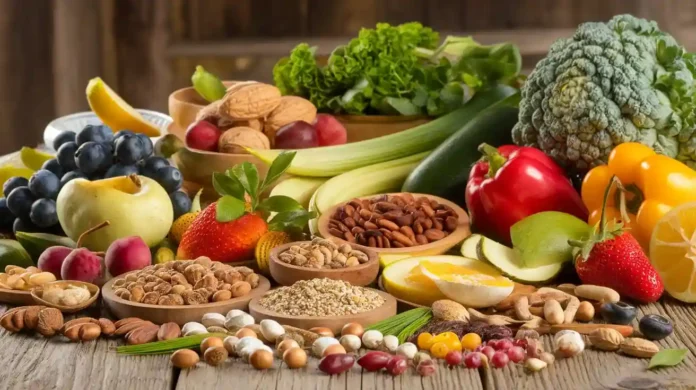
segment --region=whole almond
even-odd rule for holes
[[[65,322],[61,330],[61,333],[64,333],[68,328],[73,326],[74,325],[88,323],[97,323],[99,322],[95,319],[90,317],[81,317]]]
[[[17,311],[17,307],[4,313],[2,317],[0,319],[0,326],[1,326],[5,329],[10,332],[17,332],[21,329],[16,328],[11,321],[15,311]]]
[[[181,330],[178,324],[172,322],[161,325],[157,334],[157,340],[162,341],[166,340],[175,339],[181,336]]]
[[[139,327],[128,334],[127,339],[127,344],[132,345],[136,345],[143,344],[156,341],[160,327],[156,325],[152,324]]]
[[[630,356],[641,358],[649,358],[653,356],[659,352],[660,348],[656,344],[651,341],[645,339],[633,337],[629,337],[624,340],[621,344],[619,350],[623,353]]]
[[[26,311],[26,307],[23,307],[13,313],[12,318],[12,323],[14,327],[21,330],[24,329],[24,315]]]
[[[144,321],[140,320],[142,321],[135,321],[127,323],[121,327],[117,327],[115,333],[113,333],[117,336],[125,336],[125,335],[133,330],[138,328],[144,325],[151,324],[153,324],[152,323],[148,321]]]
[[[141,319],[136,317],[129,317],[127,318],[121,319],[115,322],[115,325],[117,329],[129,323],[134,322],[140,322],[145,321]]]
[[[81,325],[80,324],[79,335],[79,339],[82,341],[89,341],[96,340],[101,334],[101,328],[98,324],[90,323],[86,323]]]
[[[63,335],[70,340],[74,342],[76,342],[80,340],[79,336],[80,332],[80,330],[85,323],[77,323],[79,324],[74,324],[68,327],[64,330]]]
[[[101,318],[97,321],[101,329],[101,333],[105,335],[106,336],[113,336],[116,330],[115,324],[110,320],[106,318]]]
[[[278,107],[281,102],[281,93],[275,86],[262,83],[251,83],[230,88],[226,94],[222,99],[218,112],[224,116],[234,120],[244,120],[262,118],[267,117],[272,111]]]
[[[591,345],[596,348],[601,350],[610,351],[614,351],[618,350],[624,339],[623,335],[615,329],[605,328],[599,328],[588,335],[589,340]]]

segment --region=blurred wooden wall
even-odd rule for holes
[[[615,14],[628,13],[657,20],[663,29],[672,32],[687,48],[696,49],[696,1],[690,0],[0,0],[0,155],[40,141],[46,124],[54,117],[88,109],[83,90],[91,77],[100,76],[134,106],[166,111],[168,94],[175,89],[189,85],[194,66],[200,64],[225,78],[270,81],[273,64],[300,41],[319,46],[319,54],[328,54],[335,47],[356,34],[360,27],[372,27],[378,22],[400,23],[410,21],[420,21],[444,33],[472,33],[481,42],[513,41],[521,46],[527,70],[531,68],[556,38],[570,35],[577,25],[584,21],[605,21]]]

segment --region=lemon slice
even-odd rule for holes
[[[115,132],[121,130],[130,130],[136,133],[141,133],[150,137],[157,137],[161,135],[159,129],[151,123],[144,119],[139,113],[112,90],[112,89],[98,77],[90,80],[86,90],[87,99],[92,110],[101,120]]]
[[[650,261],[658,272],[663,280],[666,291],[676,299],[690,303],[696,302],[696,202],[691,202],[676,207],[662,217],[654,227],[650,243]]]
[[[22,147],[20,153],[21,160],[24,165],[28,168],[35,171],[40,170],[45,162],[53,158],[54,156],[50,154],[28,147]]]

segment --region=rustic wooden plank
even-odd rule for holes
[[[310,0],[308,12],[308,17],[310,22],[309,29],[310,36],[355,36],[360,29],[364,27],[374,27],[377,23],[381,21],[377,6],[378,0],[334,0],[330,1],[322,0]]]
[[[693,307],[669,299],[664,303],[653,304],[640,307],[638,318],[646,314],[661,314],[670,318],[675,325],[675,333],[666,339],[656,343],[662,348],[687,348],[692,352],[680,366],[650,371],[646,370],[649,359],[638,359],[611,352],[604,352],[588,348],[580,355],[573,358],[556,360],[555,364],[540,372],[532,374],[526,373],[522,365],[509,365],[503,369],[491,369],[483,370],[483,379],[487,389],[527,389],[531,390],[548,389],[569,389],[624,388],[621,384],[633,380],[638,380],[665,386],[669,385],[675,388],[683,388],[696,385],[696,360],[693,355],[696,351],[696,314]],[[544,336],[546,351],[553,351],[553,344],[551,336]],[[637,327],[637,321],[633,324]]]
[[[39,142],[46,124],[54,117],[54,107],[51,36],[52,32],[52,5],[41,0],[0,0],[0,52],[2,56],[0,63],[0,83],[4,91],[0,95],[0,155],[17,149],[22,145],[31,145]]]

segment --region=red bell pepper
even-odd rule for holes
[[[529,215],[545,211],[557,211],[571,214],[584,221],[588,219],[588,211],[577,192],[561,167],[541,151],[535,148],[506,145],[497,148],[483,143],[479,148],[485,157],[472,167],[466,189],[466,203],[474,229],[485,235],[496,239],[505,244],[511,244],[510,227]]]

